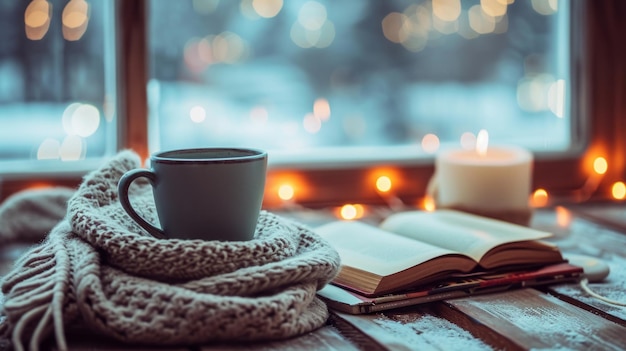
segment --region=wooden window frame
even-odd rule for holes
[[[615,182],[626,180],[626,139],[623,135],[626,127],[626,46],[622,45],[620,34],[626,32],[626,22],[621,20],[626,11],[626,2],[620,0],[592,1],[574,1],[574,6],[581,6],[584,24],[584,40],[575,39],[572,45],[583,45],[583,59],[575,63],[573,71],[582,81],[574,95],[579,99],[576,112],[589,115],[588,124],[582,127],[590,132],[588,146],[578,154],[565,157],[542,157],[535,160],[533,171],[533,187],[546,189],[553,200],[553,204],[610,199],[610,186]],[[407,204],[416,204],[425,194],[426,185],[434,170],[432,162],[413,165],[381,164],[376,166],[335,169],[304,169],[275,168],[269,169],[265,206],[269,209],[283,205],[273,191],[286,179],[297,182],[301,188],[296,199],[299,205],[315,208],[349,203],[380,204],[385,202],[373,187],[372,176],[383,169],[393,171],[396,182],[395,195]],[[116,12],[118,27],[117,35],[118,83],[118,149],[132,149],[144,159],[149,156],[147,94],[148,70],[146,0],[116,1]],[[52,178],[44,174],[37,177],[5,180],[0,183],[0,199],[20,190],[43,184],[76,187],[81,177]],[[600,177],[594,175],[592,162],[598,156],[604,157],[609,165],[607,173]]]

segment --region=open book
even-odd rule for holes
[[[541,241],[552,234],[505,222],[451,210],[439,210],[434,212],[412,211],[396,213],[384,220],[379,227],[356,221],[335,221],[319,227],[314,230],[329,242],[339,253],[342,263],[341,269],[333,283],[366,296],[375,296],[404,290],[450,276],[454,274],[529,266],[540,266],[564,261],[556,245]]]

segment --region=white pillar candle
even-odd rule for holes
[[[529,198],[532,184],[532,168],[533,158],[530,152],[522,148],[510,146],[494,146],[480,152],[476,150],[449,150],[441,152],[437,155],[435,165],[436,169],[435,182],[437,207],[459,207],[471,210],[492,212],[513,211],[527,211],[529,207]]]

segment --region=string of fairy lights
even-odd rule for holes
[[[586,201],[593,197],[599,190],[601,185],[605,179],[609,166],[605,157],[599,156],[592,160],[592,170],[583,186],[565,195],[551,195],[545,188],[536,188],[529,197],[529,204],[531,208],[543,208],[567,201],[578,203]],[[436,207],[435,199],[429,196],[424,196],[413,204],[405,204],[394,192],[394,179],[393,175],[382,174],[375,179],[372,186],[385,202],[387,211],[395,211],[412,208],[428,211],[434,211]],[[302,211],[303,207],[298,205],[296,200],[300,191],[304,188],[304,184],[297,184],[285,182],[278,186],[276,193],[267,195],[277,197],[281,202],[282,209],[287,210]],[[333,212],[338,219],[353,220],[365,217],[373,211],[380,211],[380,206],[372,206],[356,203],[346,203],[333,209]],[[610,193],[607,197],[614,201],[626,201],[626,183],[622,180],[611,182],[609,187]]]
[[[66,3],[63,9],[61,16],[62,26],[62,33],[65,40],[72,41],[77,41],[84,35],[87,29],[89,21],[89,4],[84,0],[71,0]],[[52,18],[53,8],[51,4],[46,0],[32,0],[27,7],[24,14],[25,33],[28,39],[33,40],[41,40],[48,32]]]

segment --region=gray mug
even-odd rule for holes
[[[132,219],[156,238],[200,239],[207,240],[238,241],[249,240],[253,238],[262,204],[265,184],[267,163],[267,153],[261,150],[234,148],[204,148],[202,149],[188,149],[160,152],[151,156],[150,161],[151,170],[143,169],[131,170],[123,175],[118,184],[119,198],[122,206]],[[155,204],[161,228],[152,225],[139,215],[132,206],[127,193],[132,182],[139,177],[145,177],[152,185]]]

